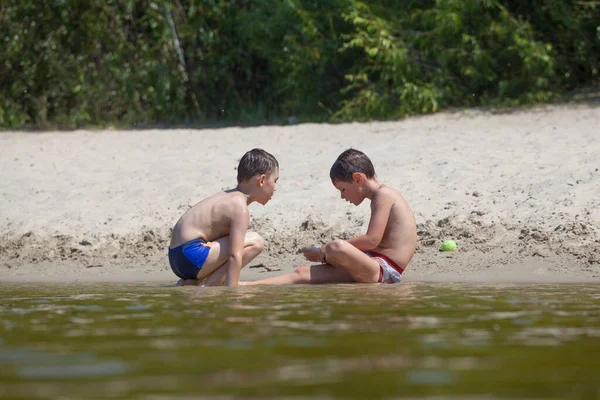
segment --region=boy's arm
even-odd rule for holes
[[[249,224],[249,214],[247,206],[244,204],[235,204],[230,227],[229,253],[230,255],[228,261],[225,284],[227,286],[237,286],[239,282],[240,273],[242,266],[242,259],[246,234]]]
[[[367,232],[366,234],[348,240],[348,242],[360,250],[370,250],[376,248],[382,240],[389,218],[392,206],[394,202],[394,198],[390,196],[384,196],[380,195],[374,197],[371,203],[371,216]]]

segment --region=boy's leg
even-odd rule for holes
[[[219,285],[223,283],[227,272],[224,268],[220,268],[229,260],[229,236],[225,236],[212,242],[209,254],[204,264],[198,274],[196,284],[201,284],[207,286]],[[261,236],[254,232],[246,232],[245,241],[242,256],[242,268],[254,259],[263,249],[264,245],[264,241]]]
[[[363,252],[344,240],[337,239],[327,244],[325,252],[327,263],[345,269],[350,276],[357,282],[364,283],[376,283],[379,279],[381,268],[378,262],[367,255]]]
[[[380,267],[379,263],[344,240],[335,240],[326,245],[326,255],[328,264],[298,267],[293,273],[257,281],[245,282],[242,284],[249,285],[270,284],[274,285],[304,283],[316,284],[321,283],[346,283],[350,282],[373,283],[378,282],[380,273]]]
[[[296,284],[313,284],[336,283],[351,283],[355,281],[345,269],[326,264],[308,266],[301,266],[291,273],[271,278],[255,281],[247,281],[240,284],[244,285],[273,285]]]

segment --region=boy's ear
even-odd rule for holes
[[[362,184],[364,179],[362,174],[358,172],[356,172],[352,174],[352,177],[355,182],[359,184]]]
[[[267,178],[265,174],[262,174],[259,178],[258,180],[259,186],[262,186],[265,182]]]

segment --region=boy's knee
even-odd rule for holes
[[[348,243],[343,240],[339,239],[335,239],[326,245],[326,253],[328,257],[343,252],[344,247]]]
[[[262,251],[264,247],[264,240],[258,233],[254,232],[249,232],[247,236],[247,238],[248,244],[256,248],[258,249],[256,250]]]
[[[254,243],[254,247],[261,253],[264,248],[264,239],[258,235],[257,234],[257,238]]]

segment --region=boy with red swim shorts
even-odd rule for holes
[[[331,167],[330,176],[332,183],[340,193],[342,199],[358,206],[366,199],[371,200],[371,216],[367,232],[357,237],[346,240],[337,239],[319,247],[311,246],[302,248],[305,259],[321,264],[300,267],[288,274],[263,280],[240,283],[245,285],[262,284],[335,283],[398,283],[414,254],[417,238],[415,218],[412,211],[400,192],[381,183],[376,175],[372,162],[363,152],[354,149],[350,149],[343,152]]]

